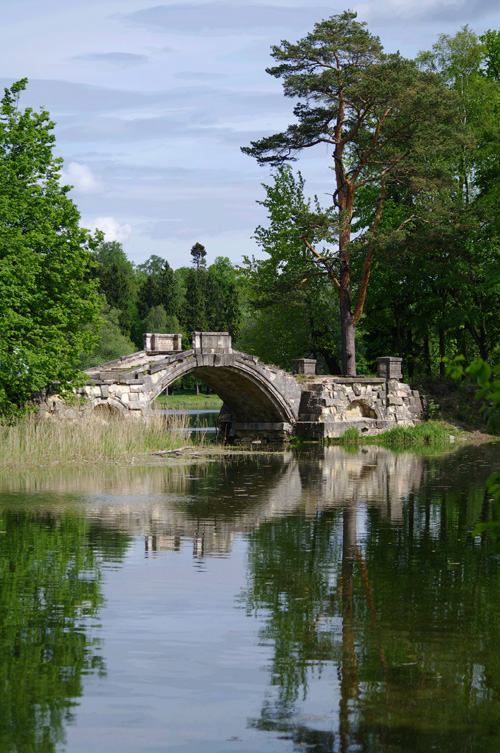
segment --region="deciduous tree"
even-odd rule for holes
[[[61,160],[54,157],[54,125],[46,111],[20,110],[19,98],[28,81],[23,79],[6,90],[0,105],[0,414],[5,415],[23,409],[34,391],[44,390],[56,384],[61,391],[70,389],[78,375],[79,354],[92,349],[99,324],[98,315],[100,305],[90,273],[94,240],[79,224],[80,217],[76,206],[68,196],[70,186],[60,186]]]

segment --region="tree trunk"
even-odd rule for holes
[[[413,333],[410,327],[407,332],[407,360],[408,374],[410,379],[412,379],[414,375],[414,366],[413,337]]]
[[[341,581],[342,585],[342,659],[340,669],[340,689],[339,722],[340,750],[344,753],[349,749],[349,717],[350,705],[357,696],[359,691],[358,662],[354,629],[354,564],[356,549],[356,508],[352,505],[343,511],[343,536]]]
[[[432,376],[432,365],[430,349],[430,345],[429,334],[428,329],[424,335],[423,342],[423,358],[426,372],[429,377]]]
[[[399,357],[403,357],[401,339],[401,330],[399,313],[396,311],[394,315],[396,323],[396,351]]]
[[[355,322],[352,311],[351,298],[350,263],[349,255],[345,253],[341,253],[340,276],[340,287],[339,291],[340,301],[341,332],[342,354],[342,370],[344,376],[356,376],[355,328]],[[340,240],[340,248],[347,242],[348,230]]]
[[[335,375],[341,375],[342,369],[337,357],[329,351],[325,349],[319,349],[319,353],[322,355],[325,360],[330,374]]]
[[[341,328],[342,350],[342,370],[344,376],[356,376],[355,340],[355,327],[350,305],[346,304],[346,297],[341,297]]]
[[[444,328],[440,327],[439,330],[439,340],[440,362],[439,368],[440,370],[440,378],[444,379],[445,375],[445,364],[443,360],[446,356],[446,352],[445,333]]]

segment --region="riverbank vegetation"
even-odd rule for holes
[[[372,437],[365,437],[355,428],[349,428],[336,440],[330,441],[335,444],[375,444],[391,447],[400,447],[430,445],[448,445],[457,440],[467,440],[467,433],[450,424],[436,421],[426,421],[416,425],[406,427],[398,426],[382,434]]]
[[[141,419],[125,419],[117,416],[106,419],[89,415],[74,421],[65,421],[49,419],[39,419],[36,415],[29,413],[9,425],[0,425],[0,470],[27,468],[45,468],[61,464],[112,463],[131,463],[157,452],[173,450],[195,444],[189,429],[189,418],[185,415],[166,416],[156,415]]]

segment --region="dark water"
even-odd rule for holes
[[[0,753],[88,753],[219,752],[296,751],[443,752],[500,750],[500,562],[486,537],[472,537],[473,523],[492,515],[483,480],[499,465],[497,447],[485,446],[442,456],[395,455],[380,447],[348,452],[340,448],[226,459],[217,462],[148,468],[120,467],[11,475],[0,479]]]

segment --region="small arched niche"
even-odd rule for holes
[[[123,417],[122,412],[115,406],[111,404],[107,403],[100,403],[95,406],[92,412],[93,417],[100,419],[104,421],[115,419],[119,417]]]
[[[377,418],[377,414],[365,401],[361,400],[353,400],[349,405],[346,412],[346,417],[353,419],[360,419],[364,418],[375,419]]]

